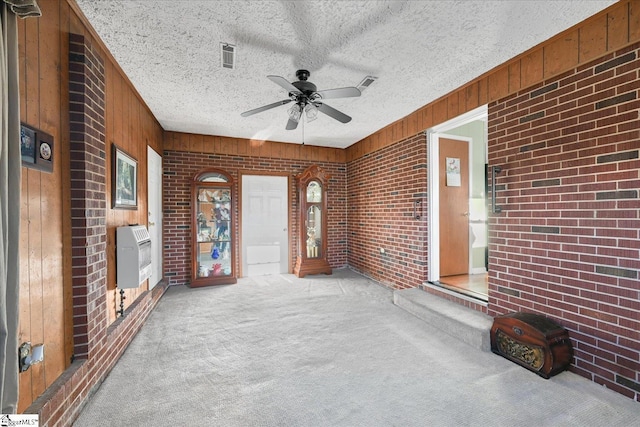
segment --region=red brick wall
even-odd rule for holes
[[[503,166],[497,180],[497,202],[504,210],[490,219],[490,265],[489,314],[496,315],[514,311],[542,313],[557,320],[569,330],[575,348],[574,371],[627,396],[640,400],[640,287],[638,273],[640,269],[640,159],[640,123],[638,119],[640,78],[639,43],[489,105],[489,164]]]
[[[164,183],[163,205],[164,215],[163,221],[164,249],[164,276],[173,284],[188,284],[191,279],[191,205],[190,182],[196,174],[205,169],[214,168],[226,171],[234,180],[235,241],[239,243],[239,182],[242,173],[264,174],[277,173],[287,173],[290,177],[290,240],[291,266],[295,263],[298,244],[298,201],[294,176],[302,172],[313,163],[302,160],[293,160],[259,157],[237,156],[175,151],[165,151],[163,159]],[[328,192],[328,260],[332,268],[344,267],[346,263],[347,240],[346,235],[346,168],[343,163],[316,163],[331,175]],[[239,248],[236,248],[236,272],[240,269]]]
[[[427,279],[427,164],[426,135],[421,133],[403,141],[366,155],[347,164],[348,205],[348,236],[349,244],[348,263],[350,267],[392,288],[399,289],[419,286]],[[420,201],[421,216],[419,220],[414,218],[414,201]],[[381,247],[386,253],[380,252]]]
[[[102,348],[105,337],[101,328],[107,317],[105,300],[107,267],[105,254],[106,250],[106,186],[104,89],[105,85],[104,61],[84,36],[71,34],[69,46],[70,127],[72,240],[74,357],[85,359]]]

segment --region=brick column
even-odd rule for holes
[[[103,60],[92,45],[90,40],[80,35],[70,34],[69,51],[70,128],[72,245],[72,262],[74,357],[86,359],[99,352],[105,342],[107,322],[106,301],[106,257],[106,176],[105,133],[105,72]]]

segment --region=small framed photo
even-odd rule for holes
[[[27,166],[34,165],[36,159],[35,155],[36,145],[36,133],[34,129],[24,124],[21,124],[20,135],[20,140],[21,154],[22,162],[23,166]]]
[[[22,165],[26,167],[50,173],[53,171],[53,148],[54,141],[52,136],[45,132],[22,123],[20,131],[20,141]]]
[[[112,207],[116,209],[137,209],[137,160],[114,144],[112,146],[112,174],[111,181]]]

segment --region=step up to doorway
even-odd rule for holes
[[[490,351],[490,330],[493,323],[493,318],[485,314],[433,295],[417,288],[394,291],[394,304],[400,307],[431,325],[468,344],[484,351]]]

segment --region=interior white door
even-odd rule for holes
[[[242,175],[242,252],[243,276],[252,276],[284,273],[288,273],[289,245],[288,220],[288,178],[284,176],[274,176]]]
[[[148,230],[151,238],[152,258],[152,273],[149,282],[149,289],[152,289],[162,278],[163,265],[162,230],[162,157],[148,146],[147,154],[148,188]]]

